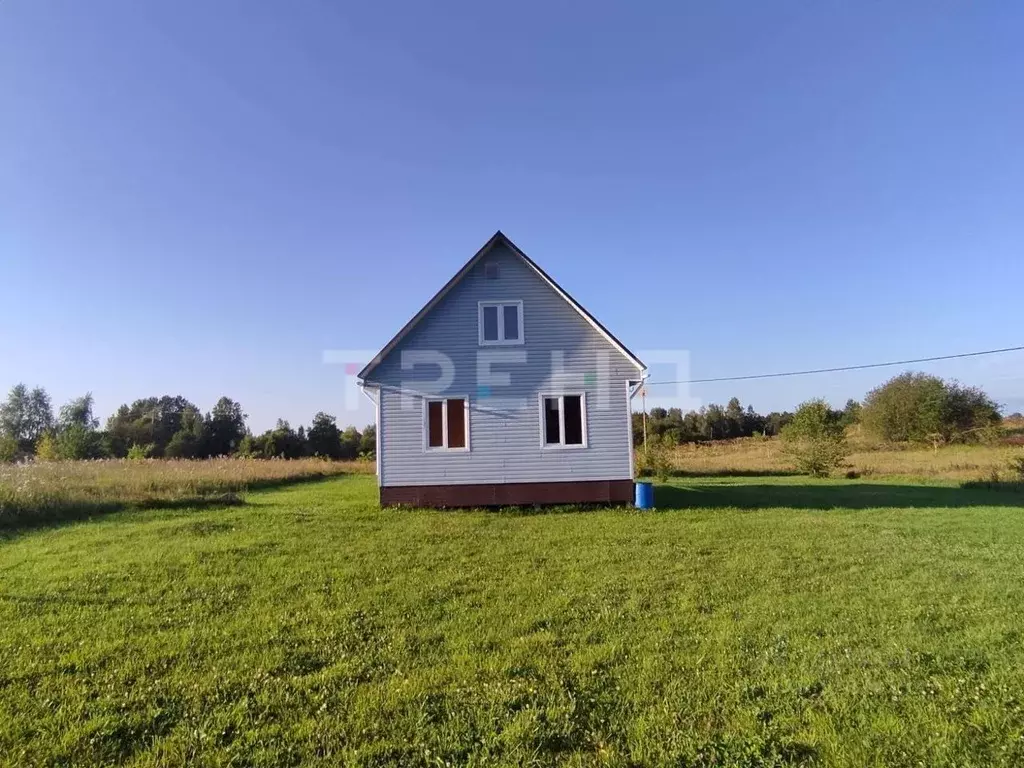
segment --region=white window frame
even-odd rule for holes
[[[453,395],[423,398],[422,414],[423,432],[422,444],[424,452],[432,453],[441,452],[469,452],[471,443],[470,438],[470,408],[468,395],[453,394]],[[448,447],[449,434],[448,429],[448,413],[447,400],[463,399],[464,405],[465,447]],[[429,406],[430,402],[439,402],[443,404],[442,411],[442,446],[430,446],[429,441]]]
[[[588,414],[586,396],[586,392],[562,392],[558,393],[550,392],[546,393],[542,392],[538,396],[540,435],[540,447],[544,450],[564,450],[585,449],[589,446],[588,431]],[[565,396],[577,396],[581,397],[582,439],[582,444],[565,444],[565,419],[564,400]],[[547,443],[546,436],[545,399],[559,399],[559,443]]]
[[[489,300],[478,302],[478,338],[480,346],[504,346],[521,345],[525,343],[524,332],[523,300]],[[498,307],[498,340],[484,340],[484,307]],[[517,305],[518,331],[518,339],[506,340],[504,336],[504,306]]]

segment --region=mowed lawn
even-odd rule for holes
[[[542,513],[379,510],[373,477],[344,477],[251,494],[245,506],[127,512],[0,539],[0,760],[12,765],[566,765],[660,766],[765,765],[1020,765],[1024,755],[1024,499],[1014,492],[933,485],[767,478],[689,480],[658,489],[661,499],[676,508],[644,513],[623,509]]]

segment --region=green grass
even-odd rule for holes
[[[165,459],[130,460],[112,459],[81,461],[40,461],[0,465],[0,533],[34,527],[45,527],[64,521],[83,519],[118,510],[160,507],[224,506],[240,501],[238,493],[344,474],[374,472],[373,463],[363,461],[325,461],[318,458],[271,460],[221,457],[201,460]]]
[[[132,765],[744,765],[1016,765],[1024,761],[1024,498],[1012,493],[923,484],[762,478],[688,480],[658,491],[673,508],[647,514],[621,509],[546,514],[378,510],[373,477],[347,477],[251,494],[246,506],[125,512],[0,539],[0,760],[12,765],[126,763]]]

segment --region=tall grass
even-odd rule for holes
[[[366,462],[330,462],[317,459],[267,460],[221,458],[201,461],[177,460],[116,460],[39,462],[0,466],[0,528],[18,527],[56,520],[82,517],[129,507],[144,507],[158,505],[193,505],[236,502],[239,494],[248,490],[301,480],[314,479],[349,473],[373,472],[373,464]]]
[[[847,459],[845,470],[864,476],[892,476],[942,478],[953,480],[1010,479],[1010,464],[1014,457],[1022,455],[1022,448],[1011,445],[950,445],[937,448],[906,445],[900,446],[872,446],[866,443],[853,442],[854,450]],[[709,444],[689,444],[676,447],[672,452],[671,465],[675,474],[692,475],[752,475],[797,473],[793,463],[783,452],[781,444],[777,439],[743,438]]]

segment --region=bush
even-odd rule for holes
[[[17,440],[9,436],[0,436],[0,463],[12,463],[18,458],[19,448]]]
[[[251,434],[245,434],[239,443],[237,451],[237,456],[244,458],[255,458],[259,457],[258,454],[256,442]]]
[[[1023,454],[1012,457],[1008,463],[1011,471],[1018,480],[1024,481],[1024,454]]]
[[[667,481],[672,469],[672,458],[673,440],[667,435],[649,437],[647,447],[637,447],[635,454],[635,469],[638,477],[653,477],[661,482]]]
[[[58,459],[71,460],[95,459],[104,457],[104,449],[102,435],[94,430],[78,424],[72,424],[61,431],[56,438],[56,451]]]
[[[833,411],[824,399],[813,399],[802,404],[798,407],[791,421],[782,431],[783,450],[794,462],[800,471],[818,477],[827,476],[832,470],[841,466],[850,451],[846,441],[840,413]]]
[[[35,456],[37,460],[44,461],[56,461],[59,457],[57,443],[53,436],[49,433],[45,433],[38,440],[35,451]]]
[[[936,446],[954,441],[975,442],[990,437],[991,429],[1000,422],[998,406],[980,389],[945,381],[938,377],[919,373],[908,372],[895,377],[870,392],[866,397],[861,419],[866,429],[876,437],[891,442],[929,442]]]
[[[141,461],[146,459],[154,447],[153,444],[142,445],[140,444],[133,444],[127,450],[126,459],[133,461]]]

